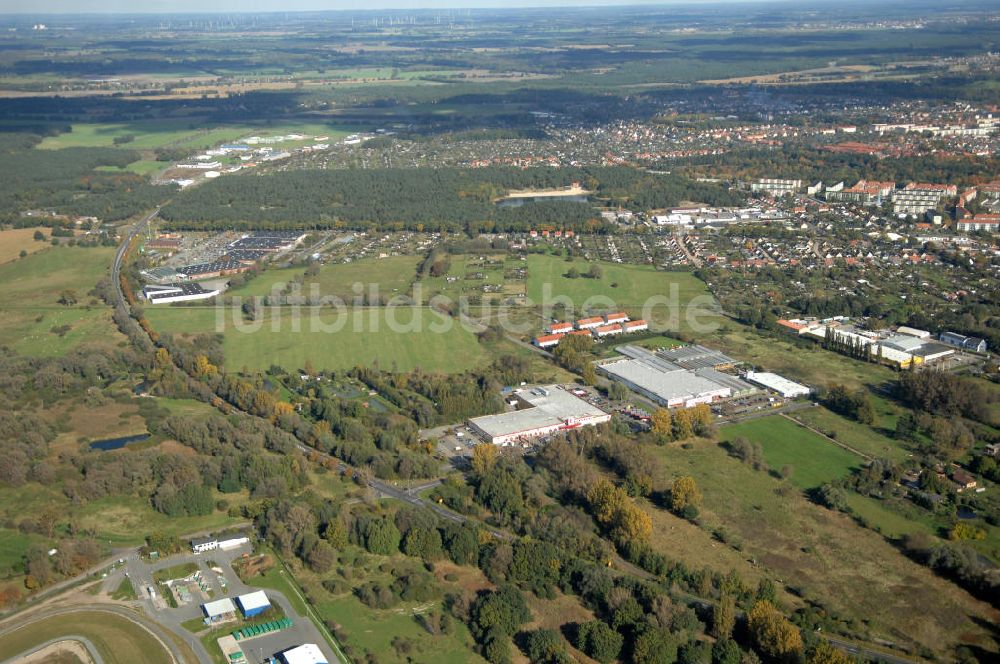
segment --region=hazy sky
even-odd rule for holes
[[[366,10],[386,8],[501,7],[512,7],[592,5],[702,3],[708,0],[425,0],[367,0],[362,2],[357,0],[0,0],[0,13],[32,14],[101,12],[122,13],[249,12],[339,10]]]

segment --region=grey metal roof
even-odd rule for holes
[[[538,428],[558,425],[569,419],[585,419],[607,415],[604,411],[558,386],[547,386],[522,390],[516,395],[531,406],[520,410],[474,418],[469,421],[484,432],[493,437],[509,435]]]

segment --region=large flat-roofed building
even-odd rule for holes
[[[955,354],[954,349],[940,343],[935,343],[927,339],[915,337],[903,334],[897,334],[882,341],[882,348],[890,348],[908,353],[921,359],[922,362],[930,362]]]
[[[775,196],[789,195],[794,193],[803,188],[803,181],[796,179],[787,179],[761,178],[751,183],[750,187],[752,192],[757,193],[766,193]]]
[[[745,376],[748,381],[762,386],[780,394],[783,398],[790,399],[802,396],[808,396],[811,392],[810,388],[787,379],[777,374],[766,372],[756,372],[748,371]]]
[[[307,643],[282,652],[279,657],[280,661],[286,664],[329,664],[327,657],[322,652],[320,648],[315,644]]]
[[[238,261],[228,260],[218,260],[213,262],[196,264],[179,267],[175,269],[178,275],[192,280],[212,278],[245,272],[250,269],[249,265]]]
[[[264,591],[257,591],[237,597],[237,601],[246,618],[250,618],[264,612],[271,607],[270,601]]]
[[[718,351],[696,344],[692,344],[668,349],[660,352],[659,356],[678,365],[682,368],[692,370],[707,368],[721,369],[731,367],[737,363],[734,359]]]
[[[830,201],[854,202],[866,205],[880,205],[884,199],[888,197],[895,188],[895,182],[888,182],[870,181],[861,179],[853,187],[836,191],[828,191],[826,198]]]
[[[692,346],[654,353],[637,346],[627,345],[616,349],[626,357],[601,364],[599,368],[601,372],[660,405],[668,407],[686,407],[754,393],[757,388],[735,376],[720,372],[714,367],[731,365],[734,361],[718,352],[701,346]],[[682,361],[689,366],[682,366]]]
[[[601,370],[613,379],[623,383],[631,389],[664,406],[671,407],[686,407],[731,397],[732,389],[679,367],[671,371],[665,371],[650,363],[637,359],[622,359],[602,365]]]
[[[584,426],[591,426],[609,421],[611,416],[599,408],[576,396],[558,385],[522,389],[514,395],[517,409],[503,413],[469,419],[469,425],[484,441],[495,444],[506,445],[516,442],[525,442],[531,439]]]
[[[977,352],[984,352],[988,349],[985,340],[979,338],[962,335],[954,332],[947,331],[941,333],[939,337],[940,341],[946,344]]]
[[[911,336],[922,339],[929,339],[931,336],[931,332],[906,326],[899,326],[896,331],[899,335]]]

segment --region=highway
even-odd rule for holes
[[[126,311],[129,310],[127,302],[122,289],[120,280],[121,270],[127,251],[135,237],[144,232],[148,226],[151,220],[157,217],[162,207],[161,205],[134,224],[123,239],[116,253],[112,268],[111,277],[115,286],[117,305]]]

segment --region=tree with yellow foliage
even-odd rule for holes
[[[671,439],[673,434],[672,423],[672,417],[670,411],[666,408],[659,408],[652,414],[652,430],[660,442],[665,442]]]
[[[844,652],[836,648],[826,641],[821,640],[809,654],[806,660],[807,664],[853,664],[854,660]]]
[[[274,410],[274,417],[279,418],[284,415],[291,414],[294,410],[294,406],[290,403],[283,401],[279,401],[275,403]]]
[[[199,377],[210,377],[218,374],[218,368],[213,364],[209,360],[206,355],[197,355],[195,359],[194,366],[195,374]]]
[[[622,488],[617,487],[607,480],[602,479],[592,486],[587,495],[587,499],[596,520],[607,529],[611,538],[620,546],[624,546],[633,541],[645,541],[650,537],[652,529],[651,521],[649,517]]]
[[[697,508],[701,505],[703,497],[700,490],[692,476],[682,476],[675,480],[671,488],[671,505],[675,512],[681,513],[690,506]]]
[[[492,471],[495,466],[499,456],[499,449],[494,445],[487,443],[474,446],[471,464],[473,471],[478,478],[484,478]]]
[[[747,616],[747,624],[749,633],[760,651],[767,657],[780,660],[792,658],[803,651],[803,643],[799,629],[786,619],[775,606],[766,600],[761,600],[754,605]]]
[[[692,416],[691,409],[679,409],[673,415],[673,436],[675,440],[685,440],[694,436],[694,424]]]

